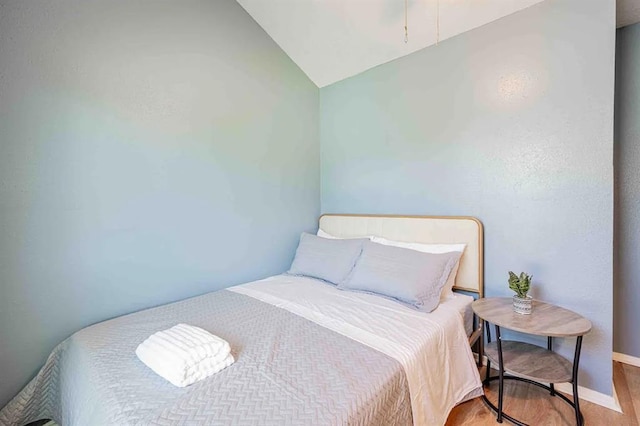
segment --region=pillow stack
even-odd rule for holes
[[[318,234],[324,237],[303,233],[289,274],[317,278],[335,285],[340,289],[377,294],[392,299],[412,308],[425,312],[430,312],[436,308],[439,303],[451,295],[464,244],[426,244],[397,242],[378,237],[351,239],[339,239],[320,230]]]

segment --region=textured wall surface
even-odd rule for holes
[[[111,317],[287,270],[301,230],[315,230],[319,209],[318,90],[235,1],[105,1],[87,0],[38,1],[2,0],[0,10],[0,407],[31,378],[54,345],[81,327]]]
[[[579,384],[611,396],[612,364],[613,129],[615,29],[615,1],[554,0],[548,1],[321,90],[322,212],[474,215],[485,224],[485,275],[487,296],[508,295],[507,270],[528,271],[534,275],[533,296],[577,311],[592,320],[594,328],[585,340]],[[557,340],[560,352],[572,358],[573,339]]]
[[[614,294],[614,351],[636,357],[640,357],[640,334],[637,329],[640,324],[640,264],[638,258],[640,251],[640,23],[617,30],[617,37],[615,131],[615,167],[616,189],[615,214],[615,242],[614,263],[615,267]]]

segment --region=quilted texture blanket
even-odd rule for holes
[[[0,425],[23,425],[33,420],[49,418],[62,425],[226,425],[233,424],[288,425],[335,424],[404,425],[412,424],[411,400],[405,372],[398,361],[383,353],[302,317],[243,294],[224,290],[99,323],[79,331],[56,347],[37,376],[0,412]],[[176,388],[142,364],[135,355],[136,346],[153,333],[181,322],[195,325],[223,338],[230,343],[236,363],[212,377],[185,388]]]

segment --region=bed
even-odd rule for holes
[[[292,424],[443,425],[454,405],[483,393],[470,344],[480,344],[481,329],[475,326],[470,309],[471,297],[460,294],[442,303],[428,315],[375,295],[340,290],[319,280],[284,274],[109,320],[80,330],[55,348],[39,373],[0,413],[0,425],[21,425],[39,419],[52,419],[61,425],[224,424]],[[320,228],[334,235],[347,238],[374,235],[401,241],[429,243],[466,243],[454,289],[482,298],[482,226],[475,218],[459,217],[325,215],[320,218]],[[174,387],[138,361],[134,348],[151,334],[179,323],[188,323],[212,332],[230,343],[236,363],[212,377],[184,388]]]

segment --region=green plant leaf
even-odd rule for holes
[[[509,270],[509,278],[508,282],[509,284],[509,288],[515,292],[518,297],[524,298],[527,296],[531,283],[533,277],[522,271],[519,276]]]

